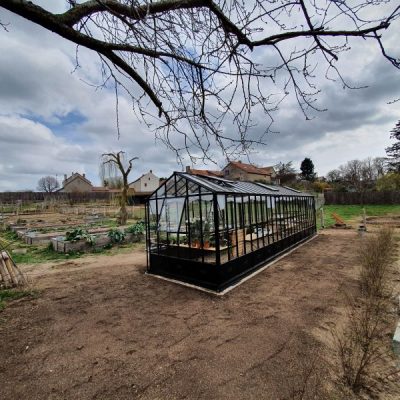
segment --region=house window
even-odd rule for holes
[[[147,183],[144,183],[144,186],[147,187]]]

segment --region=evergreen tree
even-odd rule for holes
[[[314,181],[316,175],[314,171],[314,165],[311,159],[309,158],[305,158],[302,162],[300,167],[301,173],[302,178],[308,181]]]
[[[389,158],[388,159],[388,166],[390,171],[400,173],[400,121],[398,121],[396,125],[392,130],[391,133],[390,138],[395,139],[396,141],[393,145],[386,148],[386,152]]]

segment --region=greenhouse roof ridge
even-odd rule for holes
[[[312,196],[311,194],[302,192],[285,186],[270,186],[259,183],[247,181],[233,181],[217,177],[193,175],[182,172],[175,172],[174,175],[185,178],[213,192],[231,194],[258,195],[265,195],[267,194],[272,195],[295,196]]]

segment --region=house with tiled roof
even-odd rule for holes
[[[251,164],[247,164],[240,161],[230,161],[222,170],[224,178],[231,180],[252,181],[250,182],[259,181],[264,181],[267,183],[278,183],[276,176],[276,172],[273,166],[259,167]]]
[[[81,174],[77,172],[72,172],[70,176],[64,175],[64,179],[62,183],[62,188],[58,190],[58,192],[77,193],[87,192],[104,193],[120,193],[120,189],[111,189],[107,187],[101,186],[93,186],[91,182],[86,177],[85,173]]]
[[[194,175],[202,176],[219,177],[223,177],[224,175],[223,171],[213,170],[203,170],[190,168],[188,165],[186,168],[186,173],[188,173]]]
[[[160,184],[160,178],[158,177],[150,169],[150,171],[142,175],[134,181],[129,184],[130,190],[131,188],[135,196],[145,195],[145,196],[150,194],[158,188]]]
[[[58,192],[91,192],[93,188],[92,183],[86,178],[85,173],[81,174],[77,172],[73,172],[69,178],[65,173],[64,178],[62,184],[62,188]]]

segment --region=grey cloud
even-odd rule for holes
[[[98,184],[98,168],[100,153],[107,151],[124,149],[129,155],[141,157],[135,164],[131,179],[150,169],[162,176],[167,176],[174,170],[182,168],[176,163],[175,155],[154,139],[154,133],[135,117],[129,100],[122,93],[119,101],[121,137],[117,137],[114,93],[108,89],[97,91],[80,81],[95,81],[99,78],[97,55],[81,48],[80,55],[83,68],[71,75],[74,66],[75,46],[36,26],[10,14],[4,14],[12,23],[10,33],[0,32],[1,61],[0,66],[0,112],[9,123],[0,128],[0,137],[6,153],[0,162],[0,190],[34,187],[42,174],[61,174],[75,171],[86,172],[94,184]],[[317,170],[323,173],[351,158],[360,158],[366,155],[381,155],[388,140],[388,130],[398,117],[399,103],[389,106],[385,104],[398,95],[400,87],[399,73],[372,50],[366,54],[371,61],[366,62],[361,51],[355,50],[355,58],[341,61],[346,76],[357,83],[371,85],[368,89],[343,91],[339,84],[327,84],[321,77],[318,81],[323,90],[319,99],[321,106],[327,107],[329,111],[317,114],[314,120],[307,122],[289,98],[275,116],[276,122],[272,128],[280,132],[266,136],[267,146],[257,147],[250,159],[260,165],[273,164],[278,161],[300,160],[306,156],[311,156],[317,163]],[[60,137],[56,128],[50,129],[41,124],[26,120],[22,114],[28,114],[31,119],[41,115],[47,125],[59,123],[58,114],[64,115],[76,109],[87,120],[75,125],[73,135]],[[254,117],[259,126],[248,131],[251,137],[258,137],[269,123],[265,116],[254,110]],[[226,161],[214,146],[209,152],[221,168]],[[223,127],[230,134],[235,134],[229,120]],[[174,135],[175,143],[181,143],[180,135]],[[266,92],[274,89],[268,83],[265,87]],[[267,51],[257,56],[270,56]],[[207,168],[216,168],[210,162]]]

